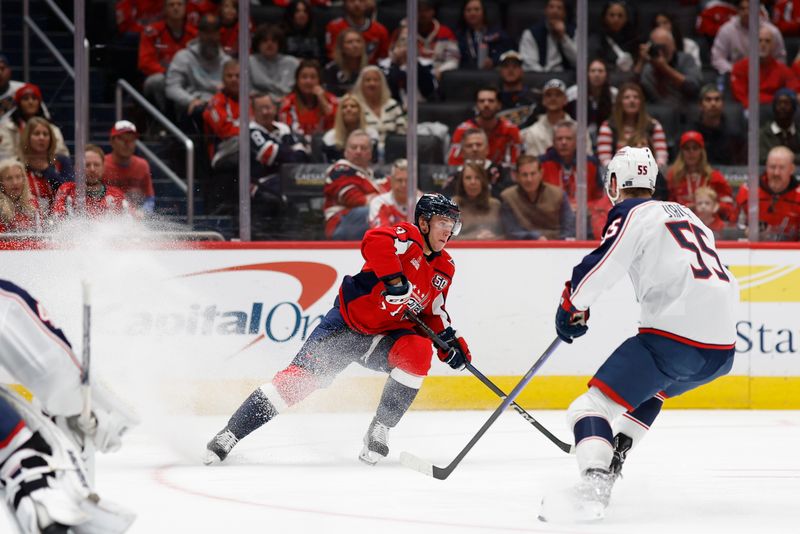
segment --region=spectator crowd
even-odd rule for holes
[[[800,154],[797,110],[800,87],[800,39],[800,1],[768,0],[762,1],[757,43],[748,42],[748,0],[717,2],[690,0],[661,5],[642,1],[590,2],[589,50],[586,153],[577,154],[577,113],[575,7],[571,0],[540,0],[528,2],[418,0],[418,27],[410,30],[401,9],[405,1],[345,0],[333,7],[329,0],[262,0],[273,9],[265,19],[253,3],[249,50],[239,50],[238,0],[121,0],[116,3],[117,35],[138,44],[138,86],[152,104],[202,144],[196,168],[207,211],[236,207],[240,105],[248,105],[251,164],[250,189],[254,199],[265,191],[280,199],[280,169],[290,164],[325,163],[323,195],[324,234],[331,239],[358,239],[369,226],[392,223],[406,216],[408,165],[396,146],[407,134],[407,47],[417,46],[418,139],[434,146],[418,163],[450,166],[445,179],[434,185],[461,205],[464,222],[459,239],[567,239],[576,235],[577,158],[586,158],[587,236],[599,240],[610,204],[603,191],[604,167],[622,146],[650,147],[660,170],[655,198],[679,202],[694,210],[722,240],[742,238],[747,221],[748,187],[726,177],[730,167],[745,164],[746,121],[759,121],[759,159],[765,170],[759,179],[759,227],[763,240],[800,240],[800,189],[794,173]],[[0,230],[29,230],[74,210],[73,166],[62,131],[52,122],[39,87],[14,81],[7,58],[0,56]],[[86,148],[87,211],[113,210],[145,214],[155,211],[156,198],[147,161],[134,154],[141,128],[147,136],[158,125],[121,120],[110,130],[108,154],[94,144]],[[758,48],[760,113],[754,117],[748,109],[748,50]],[[247,103],[238,102],[241,66],[247,67],[252,91]]]

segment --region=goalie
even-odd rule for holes
[[[103,453],[119,449],[121,435],[138,421],[106,392],[96,387],[92,387],[92,416],[88,424],[77,422],[84,404],[80,387],[81,366],[63,332],[51,323],[43,307],[25,290],[8,281],[0,280],[0,365],[34,394],[35,400],[29,403],[6,386],[0,386],[0,488],[18,530],[25,534],[111,534],[125,532],[135,518],[133,514],[97,497],[88,482],[89,478],[81,453],[92,446]]]

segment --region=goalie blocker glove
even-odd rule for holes
[[[558,337],[567,343],[572,343],[573,339],[584,335],[588,329],[587,323],[590,314],[589,309],[582,311],[575,308],[571,301],[571,282],[567,281],[563,290],[560,303],[557,310],[555,324]]]
[[[439,359],[455,370],[459,370],[464,369],[467,363],[471,361],[471,354],[468,346],[463,337],[458,336],[457,332],[452,327],[448,327],[438,335],[450,348],[446,352],[440,348],[437,349]]]

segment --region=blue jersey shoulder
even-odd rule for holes
[[[9,293],[16,296],[24,302],[33,312],[40,322],[44,326],[71,348],[71,344],[64,334],[62,330],[56,327],[50,322],[45,313],[43,308],[35,298],[31,296],[28,292],[10,281],[0,279],[0,292]]]

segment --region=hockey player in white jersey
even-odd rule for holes
[[[136,417],[102,388],[92,385],[92,418],[88,424],[77,421],[84,404],[81,389],[81,365],[63,332],[52,324],[43,307],[25,290],[8,281],[0,280],[0,365],[34,394],[33,402],[29,402],[6,386],[0,386],[0,494],[4,496],[16,528],[24,534],[112,534],[125,532],[135,518],[134,514],[98,497],[89,484],[86,466],[81,458],[82,449],[91,444],[100,452],[110,452],[119,448],[121,435],[136,422]]]
[[[568,497],[555,495],[543,499],[540,519],[601,520],[628,450],[637,445],[660,412],[664,398],[676,396],[729,373],[734,359],[735,321],[733,314],[738,297],[738,283],[717,255],[713,233],[688,208],[676,203],[651,200],[658,169],[649,148],[621,148],[608,165],[605,187],[614,207],[610,210],[600,246],[577,264],[563,292],[555,320],[558,336],[568,344],[587,332],[590,306],[603,291],[628,274],[642,309],[638,335],[626,340],[611,354],[589,382],[589,390],[574,401],[567,410],[568,425],[573,429],[581,481]]]

